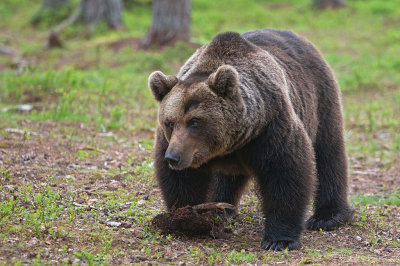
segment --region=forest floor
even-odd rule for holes
[[[217,1],[193,0],[193,41],[202,44],[207,42],[218,32],[227,30],[244,31],[262,27],[289,28],[307,37],[320,49],[331,65],[341,85],[346,128],[345,134],[349,165],[349,199],[356,212],[352,223],[330,232],[305,231],[301,239],[302,249],[295,251],[272,252],[260,249],[264,221],[254,183],[249,185],[240,203],[239,214],[228,227],[230,232],[215,238],[208,236],[194,238],[162,234],[150,226],[152,218],[165,211],[159,188],[154,178],[152,152],[156,122],[157,105],[146,86],[148,74],[157,69],[173,75],[194,51],[194,46],[180,43],[172,47],[143,51],[135,50],[136,39],[144,35],[150,23],[150,6],[127,5],[124,14],[126,29],[120,32],[107,31],[106,25],[100,24],[88,40],[82,26],[74,25],[61,35],[66,48],[50,50],[45,45],[51,19],[47,19],[36,27],[32,27],[27,20],[40,5],[40,0],[4,1],[0,5],[0,42],[20,51],[16,56],[0,56],[0,264],[128,264],[132,263],[241,264],[371,264],[400,265],[400,84],[398,55],[400,51],[400,6],[398,1],[352,1],[347,9],[320,11],[310,9],[308,0],[268,1]]]
[[[0,188],[2,229],[0,235],[0,260],[9,262],[88,263],[102,263],[121,264],[150,262],[155,263],[249,263],[319,263],[336,264],[359,263],[398,264],[400,260],[400,192],[395,189],[400,187],[399,163],[384,171],[379,161],[369,164],[360,159],[349,157],[353,169],[350,182],[350,197],[356,210],[353,223],[331,232],[306,231],[302,238],[303,249],[296,251],[273,252],[260,249],[263,226],[263,220],[254,186],[250,185],[241,202],[239,214],[230,226],[231,232],[217,238],[210,237],[192,238],[163,235],[150,227],[150,219],[164,210],[159,189],[153,178],[152,164],[149,158],[152,150],[141,142],[143,137],[151,139],[154,132],[132,132],[132,136],[121,136],[116,133],[102,133],[93,128],[65,123],[21,121],[19,125],[26,131],[12,133],[7,127],[0,138],[1,182]]]

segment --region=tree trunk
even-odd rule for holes
[[[152,15],[152,25],[143,41],[143,47],[147,48],[152,45],[164,45],[171,44],[179,40],[188,42],[190,38],[191,10],[191,4],[190,0],[153,0]]]
[[[122,24],[121,11],[122,13],[123,4],[122,0],[81,0],[81,7],[84,24],[90,27],[94,28],[98,21],[103,19],[107,20],[109,27],[114,28],[112,29],[117,29],[121,28]]]
[[[330,7],[335,8],[340,8],[345,7],[347,6],[344,0],[313,0],[313,6],[314,6],[319,9],[325,9]]]
[[[122,0],[81,0],[79,7],[76,10],[68,19],[64,21],[60,24],[52,29],[48,41],[49,47],[62,47],[63,45],[59,37],[59,33],[63,30],[70,25],[74,23],[81,18],[83,19],[83,22],[88,29],[90,34],[93,31],[98,21],[102,20],[106,20],[110,28],[115,29],[120,29],[122,26],[122,20],[121,15],[123,7],[123,3]]]

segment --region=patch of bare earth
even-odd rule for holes
[[[42,259],[51,263],[60,263],[64,261],[71,263],[81,263],[83,259],[75,255],[83,249],[90,250],[94,253],[105,253],[103,258],[112,264],[185,262],[206,264],[213,255],[213,264],[223,264],[227,259],[230,263],[285,264],[312,263],[335,264],[350,264],[359,263],[393,265],[400,264],[400,206],[380,206],[370,205],[361,208],[356,205],[356,215],[353,223],[331,232],[305,231],[302,239],[303,249],[287,253],[266,251],[260,249],[264,219],[262,218],[253,184],[247,191],[242,200],[238,217],[234,218],[229,232],[216,238],[211,236],[195,237],[178,236],[166,237],[155,233],[154,241],[146,238],[148,228],[133,218],[119,216],[118,212],[125,211],[131,207],[132,200],[128,195],[132,195],[141,211],[149,209],[159,212],[163,211],[160,192],[156,184],[142,179],[133,169],[145,161],[151,154],[150,150],[139,145],[141,139],[153,137],[153,131],[137,131],[123,134],[113,133],[100,133],[96,129],[76,124],[45,122],[31,122],[20,126],[29,129],[26,134],[10,133],[0,135],[0,169],[6,169],[13,175],[10,180],[2,179],[3,185],[9,186],[11,190],[1,195],[1,200],[9,199],[17,189],[28,183],[32,184],[33,192],[41,191],[43,184],[47,184],[55,191],[66,197],[73,191],[74,198],[70,199],[70,206],[87,211],[87,216],[77,216],[73,222],[67,222],[62,219],[57,220],[47,227],[40,228],[41,236],[36,235],[31,232],[7,232],[0,230],[0,261],[10,261],[14,259],[29,263],[40,254]],[[389,170],[383,170],[378,165],[367,165],[361,160],[351,160],[354,171],[350,183],[350,195],[365,194],[377,194],[400,187],[398,160]],[[110,193],[127,196],[126,202],[112,211],[105,202],[106,195]],[[256,256],[250,261],[233,259],[229,257],[233,250]],[[105,234],[111,240],[107,245],[100,241],[98,234]],[[68,233],[56,237],[52,233],[57,227]],[[12,226],[17,227],[22,221],[13,221]],[[105,245],[110,251],[104,251]]]
[[[349,191],[350,195],[356,195],[360,194],[365,195],[379,195],[383,193],[389,193],[400,189],[400,158],[394,158],[394,162],[392,167],[386,170],[382,170],[383,164],[378,160],[371,164],[371,163],[368,164],[362,159],[351,158],[351,164],[353,169],[349,186]]]

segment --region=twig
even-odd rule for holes
[[[92,209],[98,211],[98,209],[90,205],[88,205],[80,204],[76,202],[72,202],[72,205],[76,207],[89,209],[90,210]]]
[[[234,205],[228,203],[222,202],[206,202],[208,203],[199,204],[191,207],[194,209],[219,209],[223,210],[227,209],[234,210],[236,209]]]

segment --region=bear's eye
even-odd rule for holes
[[[174,126],[175,125],[171,122],[166,122],[165,124],[166,128],[167,128],[172,131]]]
[[[188,123],[188,127],[190,130],[194,130],[193,131],[198,129],[199,128],[200,122],[198,119],[191,119]]]

